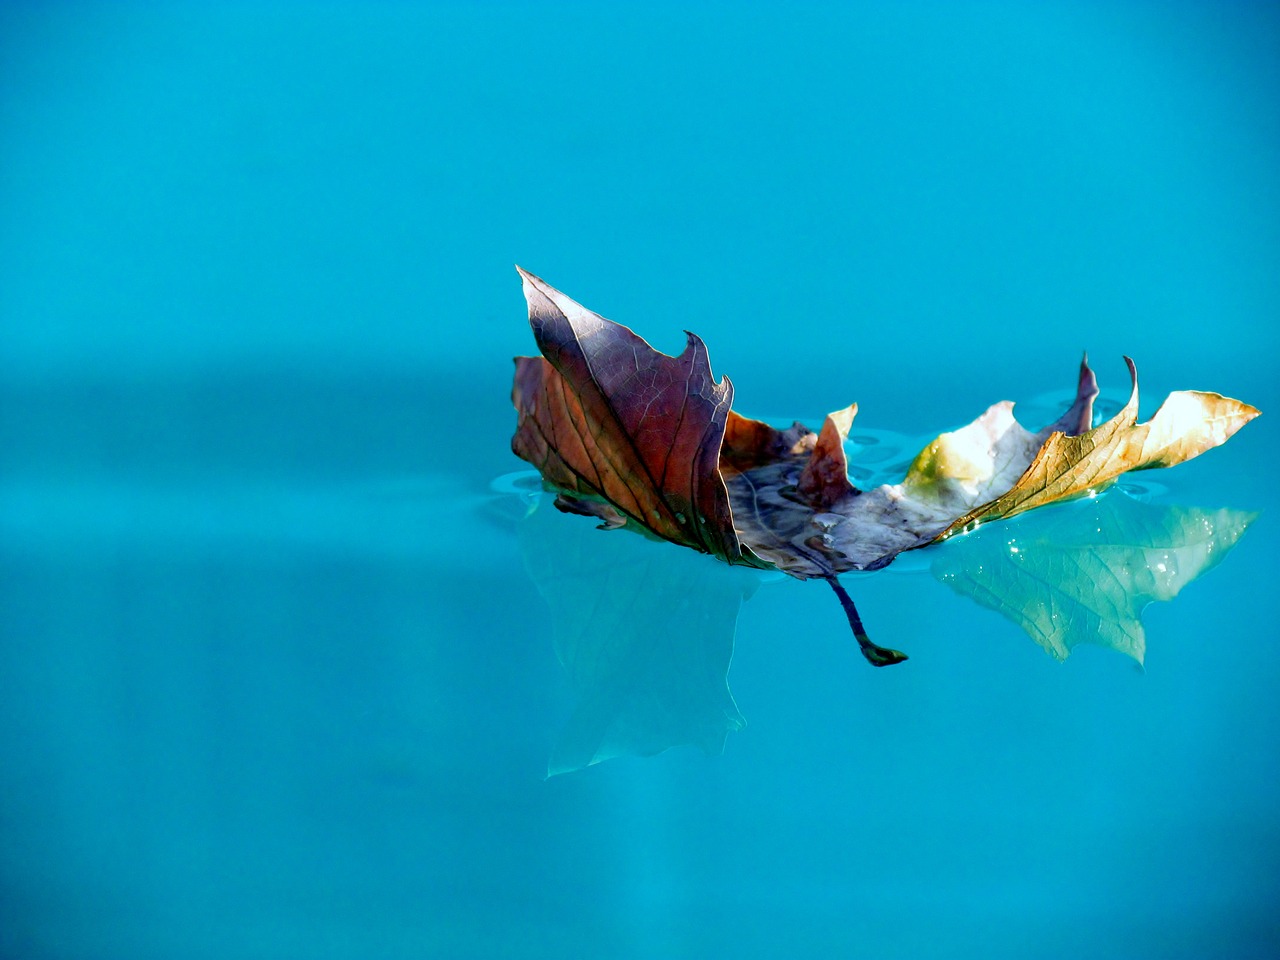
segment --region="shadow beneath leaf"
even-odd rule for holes
[[[548,775],[570,772],[619,755],[651,756],[679,745],[696,745],[711,755],[722,752],[728,734],[746,725],[726,684],[740,604],[763,582],[760,574],[643,537],[597,530],[594,524],[555,511],[549,495],[525,497],[532,507],[518,526],[524,564],[552,613],[556,652],[578,701],[549,761]],[[1140,613],[1151,600],[1171,600],[1187,584],[1222,560],[1257,515],[1243,511],[1146,504],[1115,489],[1103,496],[1070,502],[976,530],[932,549],[932,575],[961,594],[1010,618],[1052,657],[1063,661],[1077,645],[1088,643],[1112,648],[1141,663],[1146,649]],[[892,625],[879,624],[879,633],[892,633]]]

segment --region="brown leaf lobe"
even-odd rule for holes
[[[519,414],[513,452],[537,467],[551,484],[582,496],[599,498],[660,537],[713,554],[730,562],[742,562],[742,550],[733,529],[726,488],[718,470],[719,452],[732,397],[729,379],[713,380],[705,344],[692,333],[678,358],[661,354],[627,328],[596,315],[532,275],[520,269],[533,331],[543,358],[518,358],[513,400]]]

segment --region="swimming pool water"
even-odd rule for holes
[[[0,955],[31,958],[290,957],[1266,957],[1280,945],[1275,580],[1278,137],[1274,11],[1264,5],[833,6],[273,5],[5,5],[0,32]],[[867,667],[825,587],[741,570],[551,511],[510,449],[510,356],[532,352],[514,261],[671,352],[696,330],[745,414],[790,422],[859,401],[850,468],[862,485],[892,479],[899,453],[1007,398],[1030,420],[1066,394],[1086,348],[1109,401],[1124,398],[1126,353],[1138,361],[1146,415],[1171,389],[1217,389],[1265,411],[1227,445],[1175,470],[1144,473],[1096,499],[1052,508],[845,579],[875,640],[912,656],[890,670]],[[1131,649],[1140,622],[1144,662],[1045,626],[1047,602]]]

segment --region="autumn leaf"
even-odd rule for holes
[[[1149,423],[1137,424],[1137,371],[1128,360],[1133,380],[1130,402],[1111,420],[1093,429],[1092,406],[1098,387],[1086,360],[1081,365],[1075,400],[1059,420],[1033,433],[1015,421],[1012,402],[997,403],[966,427],[940,435],[916,457],[902,482],[861,492],[849,481],[844,446],[857,406],[830,414],[816,435],[798,423],[785,431],[732,412],[733,385],[713,378],[705,344],[691,332],[680,357],[663,355],[625,327],[591,312],[531,274],[520,270],[540,358],[517,357],[513,399],[519,417],[512,450],[539,469],[562,510],[594,516],[608,529],[627,526],[734,564],[775,567],[799,579],[823,578],[836,593],[865,656],[876,666],[900,662],[906,655],[871,643],[838,574],[879,568],[901,553],[945,539],[974,525],[1095,489],[1128,470],[1174,465],[1222,443],[1259,411],[1214,393],[1173,393]]]
[[[622,526],[629,520],[660,538],[705,552],[731,563],[748,562],[735,533],[726,488],[718,469],[719,453],[732,400],[732,384],[713,380],[705,344],[690,332],[685,350],[677,359],[658,352],[625,327],[591,313],[533,275],[521,270],[531,325],[542,357],[517,357],[513,401],[520,415],[512,450],[539,469],[546,481],[561,491],[558,507],[600,517],[606,526]]]
[[[1064,660],[1075,647],[1085,644],[1105,646],[1142,663],[1147,645],[1140,612],[1151,602],[1171,600],[1189,583],[1223,560],[1257,515],[1232,509],[1210,510],[1142,503],[1120,492],[1093,499],[1083,499],[1060,511],[1047,511],[1001,529],[984,528],[939,553],[931,566],[932,575],[961,594],[1005,615],[1055,659]]]

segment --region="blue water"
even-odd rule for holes
[[[27,958],[688,957],[1270,957],[1280,952],[1280,714],[1275,552],[1280,216],[1280,19],[1273,5],[1180,3],[623,7],[576,4],[27,4],[0,5],[0,955]],[[911,653],[906,665],[874,671],[858,655],[838,606],[823,585],[753,575],[544,509],[510,451],[509,357],[532,350],[514,262],[671,352],[696,330],[748,416],[809,420],[858,400],[856,436],[903,444],[964,423],[999,398],[1036,410],[1070,393],[1081,349],[1088,349],[1109,399],[1124,397],[1124,353],[1137,358],[1147,414],[1170,389],[1214,389],[1260,406],[1265,416],[1200,460],[846,580],[876,641]],[[1010,616],[964,592],[965,579],[1025,543],[1063,589],[1087,586],[1088,527],[1101,516],[1108,527],[1240,529],[1208,569],[1141,613],[1145,661],[1084,642],[1059,663]],[[586,585],[621,638],[651,636],[606,694],[584,683],[570,627],[594,621],[551,577]],[[1144,537],[1153,555],[1119,561],[1155,591],[1156,564],[1192,555]],[[867,443],[854,470],[887,469]],[[674,579],[698,588],[659,604]]]

